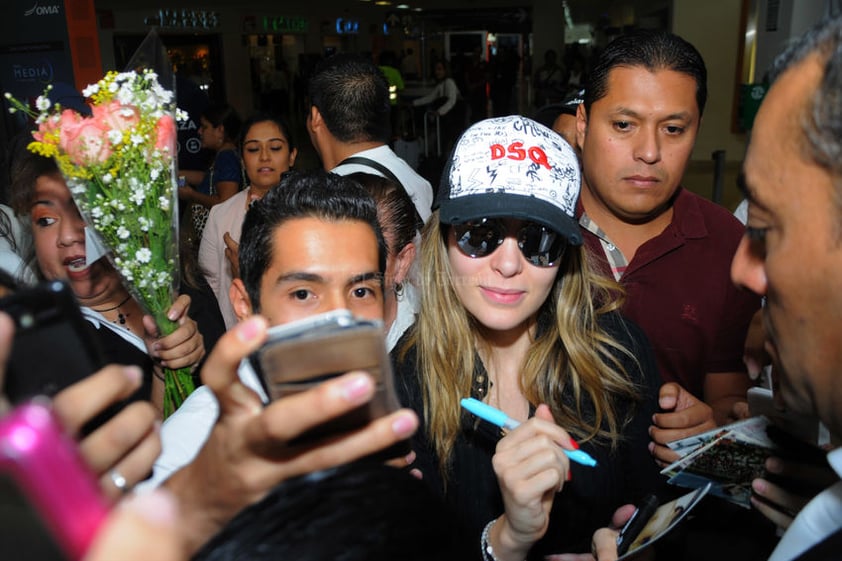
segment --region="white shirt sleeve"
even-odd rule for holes
[[[199,386],[163,424],[161,428],[162,452],[154,464],[152,476],[135,487],[138,492],[146,492],[159,486],[176,471],[193,461],[206,441],[219,415],[219,404],[213,392],[205,386]],[[256,392],[264,403],[269,400],[249,362],[244,360],[237,371],[242,383]]]

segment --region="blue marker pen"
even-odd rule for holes
[[[478,417],[500,427],[510,430],[517,428],[520,424],[517,420],[509,418],[505,413],[474,398],[463,398],[461,401],[461,406]],[[583,450],[572,450],[562,449],[569,459],[584,466],[595,467],[598,462]]]

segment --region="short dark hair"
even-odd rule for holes
[[[672,33],[660,30],[635,30],[618,37],[608,44],[597,60],[591,72],[584,98],[585,109],[589,112],[592,104],[607,95],[608,79],[611,70],[617,67],[630,67],[641,66],[649,70],[670,70],[688,75],[696,81],[696,98],[700,118],[705,107],[707,96],[707,75],[705,63],[700,53],[691,43]]]
[[[385,272],[387,249],[377,218],[377,208],[374,200],[359,184],[341,176],[320,169],[306,172],[289,172],[284,175],[279,186],[270,190],[262,199],[252,204],[245,217],[242,227],[239,252],[240,277],[246,289],[253,308],[257,313],[260,309],[260,285],[263,276],[270,264],[274,253],[274,233],[286,220],[311,217],[330,222],[335,222],[351,220],[364,222],[372,228],[378,244],[378,263],[381,280]]]
[[[358,172],[345,176],[360,184],[374,199],[377,206],[378,220],[385,237],[394,239],[392,244],[387,240],[387,248],[390,254],[396,255],[408,244],[413,241],[416,235],[423,228],[423,223],[418,216],[411,198],[402,187],[389,179],[381,176],[363,172]]]
[[[249,116],[242,124],[237,141],[238,150],[242,155],[243,149],[243,144],[246,136],[252,127],[257,124],[266,122],[270,122],[276,125],[287,142],[290,151],[297,148],[297,143],[291,128],[285,118],[280,116],[265,112],[259,112]]]
[[[477,545],[472,534],[466,531],[453,510],[424,483],[405,471],[375,462],[363,461],[285,481],[273,489],[264,499],[245,508],[194,556],[192,561],[215,561],[295,559],[302,561],[390,561],[396,559],[411,561],[453,561],[470,559]]]
[[[338,54],[319,62],[309,82],[308,91],[310,103],[318,109],[327,128],[334,137],[341,142],[379,141],[385,143],[389,140],[391,106],[389,100],[388,82],[378,67],[370,60],[355,54]]]
[[[221,125],[224,127],[224,134],[226,139],[234,141],[238,138],[242,124],[242,120],[239,115],[233,107],[227,104],[213,104],[206,109],[201,113],[201,117],[205,118],[212,126],[217,127]]]

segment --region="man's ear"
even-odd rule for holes
[[[577,108],[576,117],[576,130],[577,128],[576,140],[579,150],[581,151],[584,143],[584,139],[587,128],[587,121],[588,119],[584,103],[580,103]]]
[[[320,128],[324,127],[324,122],[319,110],[315,105],[311,105],[310,110],[309,117],[307,120],[307,126],[310,133],[314,132]]]
[[[246,289],[241,279],[237,278],[232,281],[229,291],[229,297],[235,314],[240,322],[253,314],[253,308]]]
[[[395,259],[394,280],[395,283],[402,283],[406,281],[408,277],[410,269],[414,261],[416,253],[416,247],[414,242],[409,242],[398,254]]]

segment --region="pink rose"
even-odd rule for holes
[[[112,149],[107,137],[108,129],[100,122],[92,118],[84,118],[71,110],[66,110],[61,113],[60,130],[60,147],[70,158],[75,165],[87,165],[105,162],[111,155]]]
[[[165,114],[158,121],[156,125],[156,141],[155,148],[160,151],[167,151],[172,156],[175,150],[176,140],[176,125],[174,120],[171,115]]]
[[[123,105],[116,101],[112,101],[102,105],[96,105],[92,107],[93,119],[99,122],[107,130],[113,130],[123,132],[136,126],[139,121],[139,113],[136,107],[129,105]]]

